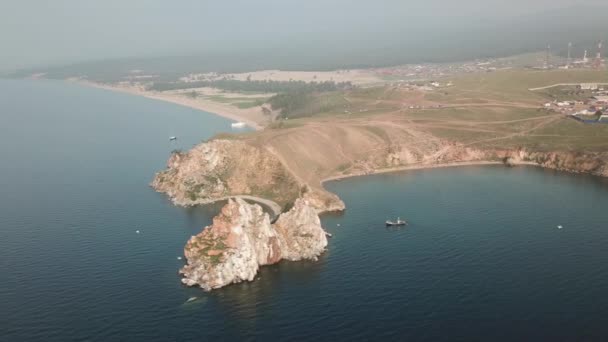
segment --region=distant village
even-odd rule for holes
[[[572,99],[560,101],[556,100],[552,102],[548,102],[544,104],[544,108],[557,112],[565,114],[576,120],[587,123],[608,123],[608,89],[608,84],[586,83],[573,86],[570,85],[562,86],[561,92],[564,94],[577,94],[579,98],[581,94],[590,94],[589,98],[581,99]]]

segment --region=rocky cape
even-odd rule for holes
[[[237,140],[213,140],[201,144],[186,152],[173,152],[167,163],[167,169],[157,173],[151,185],[155,190],[167,194],[176,205],[189,206],[208,203],[233,197],[253,196],[276,202],[284,211],[290,208],[298,198],[303,197],[319,212],[344,210],[344,204],[337,196],[319,188],[314,189],[298,180],[285,166],[276,155],[263,148]]]
[[[184,284],[210,290],[234,283],[253,280],[260,266],[273,264],[283,260],[316,259],[327,246],[326,235],[320,224],[318,213],[345,209],[344,203],[334,194],[328,192],[321,186],[324,180],[412,168],[495,163],[510,166],[525,164],[572,172],[608,176],[608,154],[604,152],[532,151],[524,149],[484,150],[435,139],[404,138],[400,135],[388,145],[373,139],[369,145],[356,145],[357,141],[350,139],[351,145],[321,144],[317,146],[277,144],[271,147],[255,141],[239,140],[213,140],[199,145],[187,152],[174,152],[168,161],[167,169],[158,173],[151,185],[158,191],[167,194],[175,204],[185,206],[202,204],[233,197],[214,220],[213,224],[189,240],[185,248],[187,263],[181,270]],[[274,201],[280,212],[274,225],[260,206],[248,204],[239,197],[250,196]],[[306,155],[294,153],[296,149],[305,149]],[[328,168],[319,167],[327,162]]]
[[[324,145],[307,154],[331,165],[323,170],[315,160],[305,160],[306,156],[276,152],[276,148],[239,140],[213,140],[199,145],[187,152],[173,152],[167,164],[167,169],[158,173],[151,184],[154,189],[167,194],[176,205],[187,206],[203,204],[238,196],[254,196],[273,201],[284,211],[288,210],[298,198],[305,198],[318,213],[344,210],[345,206],[338,196],[325,190],[322,185],[323,180],[363,175],[409,168],[431,168],[435,166],[482,163],[503,163],[509,166],[523,164],[578,173],[586,173],[601,176],[608,176],[608,152],[534,151],[524,149],[478,149],[435,139],[417,139],[415,144],[411,141],[394,141],[389,145],[374,145],[373,153],[346,154],[344,147]],[[362,146],[353,150],[369,150],[369,146]]]
[[[326,233],[321,226],[319,217],[316,211],[306,199],[297,199],[290,210],[280,215],[275,223],[271,224],[269,216],[259,205],[247,203],[237,198],[228,202],[214,219],[213,224],[189,240],[184,249],[187,263],[180,271],[183,276],[182,282],[189,286],[198,286],[208,291],[234,283],[254,280],[260,266],[275,264],[282,260],[296,261],[305,259],[314,260],[324,251],[327,245]]]

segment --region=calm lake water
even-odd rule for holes
[[[263,268],[257,281],[228,287],[208,294],[181,285],[177,272],[183,261],[176,260],[188,238],[210,222],[220,205],[188,209],[173,207],[164,196],[147,187],[155,172],[163,168],[171,149],[186,149],[218,132],[230,131],[230,121],[171,104],[58,82],[36,81],[0,81],[0,341],[177,341],[236,340],[505,340],[608,340],[608,181],[598,178],[572,175],[533,168],[474,167],[431,170],[371,176],[326,184],[343,198],[348,208],[344,214],[323,216],[323,224],[333,235],[328,250],[318,262],[285,263]],[[405,229],[386,229],[383,220],[398,216],[412,221]],[[180,137],[174,144],[167,140],[172,134]],[[201,299],[185,304],[191,295]]]

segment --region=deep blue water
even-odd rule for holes
[[[162,169],[171,149],[186,149],[218,132],[230,130],[230,121],[175,105],[57,82],[0,80],[0,341],[157,341],[254,340],[505,340],[596,341],[608,340],[608,182],[603,179],[530,168],[473,167],[432,170],[370,176],[326,184],[343,198],[348,208],[344,214],[323,216],[323,224],[334,236],[327,251],[318,262],[285,263],[263,268],[257,281],[228,287],[208,294],[181,285],[177,273],[182,261],[177,260],[187,239],[210,222],[219,205],[188,209],[173,207],[164,196],[147,187],[155,171]],[[386,229],[383,220],[398,216],[412,221],[405,229]],[[200,296],[200,301],[183,304],[190,296]],[[170,135],[179,135],[177,143],[167,142]]]

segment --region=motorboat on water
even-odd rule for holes
[[[244,128],[246,127],[246,123],[242,122],[234,122],[236,123],[232,123],[231,126],[233,128]]]
[[[408,225],[407,221],[403,220],[402,221],[399,217],[396,221],[388,220],[385,222],[386,226],[404,226]]]
[[[177,137],[175,136],[171,136],[169,139],[169,141],[173,141],[177,140]]]

